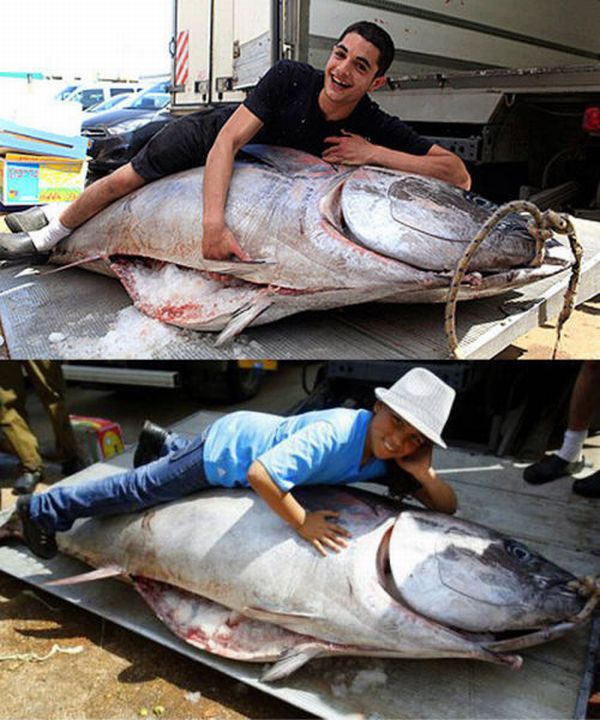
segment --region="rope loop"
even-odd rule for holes
[[[557,322],[557,335],[552,357],[556,358],[563,326],[573,311],[581,270],[582,248],[577,240],[574,227],[569,217],[550,209],[542,212],[536,205],[527,201],[519,200],[501,205],[481,227],[463,254],[455,269],[446,300],[444,324],[450,358],[459,360],[462,356],[456,334],[456,309],[459,291],[470,262],[482,243],[506,216],[513,213],[527,213],[532,217],[526,226],[535,242],[535,254],[529,264],[530,267],[539,267],[544,263],[546,242],[556,234],[567,235],[574,260],[568,286],[565,293],[563,306]]]

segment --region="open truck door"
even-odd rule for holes
[[[184,111],[217,104],[243,101],[248,90],[254,86],[278,58],[294,56],[301,2],[281,3],[270,0],[174,0],[173,74],[174,96],[174,111]]]

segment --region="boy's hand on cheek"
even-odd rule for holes
[[[410,455],[403,458],[396,458],[397,464],[403,469],[409,473],[419,481],[423,478],[426,478],[432,466],[433,444],[429,442],[423,445],[416,451]]]
[[[349,545],[345,538],[351,537],[351,534],[344,528],[329,519],[340,517],[338,512],[326,510],[312,512],[307,512],[303,523],[296,529],[299,535],[313,546],[323,556],[327,555],[326,548],[338,553]]]

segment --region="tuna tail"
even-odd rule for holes
[[[285,678],[297,670],[313,658],[331,653],[325,645],[317,643],[306,643],[284,652],[274,664],[261,675],[261,681],[267,682],[271,682]]]
[[[44,583],[44,585],[53,586],[65,586],[94,581],[107,578],[123,576],[125,574],[122,568],[114,565],[111,565],[69,577]]]

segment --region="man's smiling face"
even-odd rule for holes
[[[385,83],[385,77],[376,77],[378,70],[378,62],[380,58],[380,52],[377,47],[357,33],[348,33],[334,47],[325,69],[324,93],[330,102],[341,105],[356,105],[366,93],[376,89]]]

